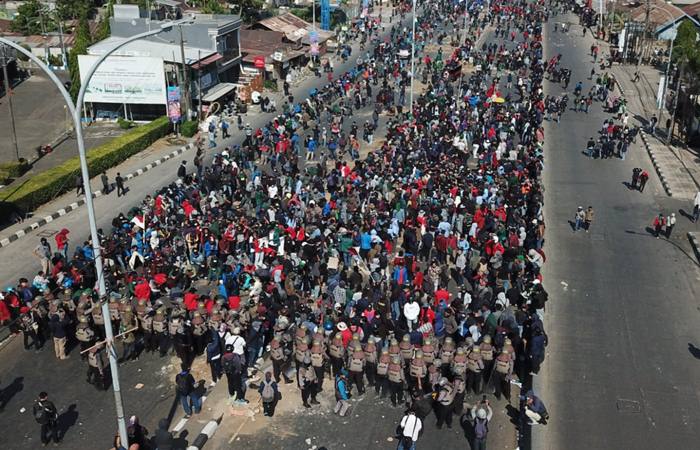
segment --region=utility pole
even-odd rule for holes
[[[181,105],[182,111],[182,116],[189,120],[190,105],[191,105],[189,93],[189,81],[187,63],[186,63],[184,47],[184,41],[183,37],[182,26],[178,26],[180,38],[180,49],[182,64],[182,75],[181,79],[183,82],[183,93]]]
[[[202,120],[202,102],[203,102],[201,86],[201,49],[198,52],[198,70],[197,68],[198,76],[197,86],[198,90],[198,120]]]
[[[677,109],[678,99],[680,95],[680,90],[681,80],[683,76],[684,68],[684,61],[679,61],[680,66],[680,70],[677,81],[676,86],[676,92],[675,96],[672,110],[671,123],[668,128],[667,135],[667,142],[670,146],[675,126]]]
[[[646,0],[645,23],[641,38],[638,46],[637,57],[636,73],[638,74],[641,63],[644,46],[646,41],[646,37],[649,25],[650,8],[650,0]]]
[[[19,161],[20,157],[18,143],[17,139],[15,119],[13,106],[12,95],[9,82],[7,67],[7,50],[4,45],[2,48],[2,66],[5,94],[8,100],[8,105],[11,119],[10,122],[11,123],[12,139],[15,150],[17,160]]]
[[[416,0],[412,0],[412,31],[411,54],[411,73],[410,96],[410,113],[413,117],[413,109],[414,89],[415,67],[415,43],[416,35],[415,37],[416,17]]]

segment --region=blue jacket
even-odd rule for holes
[[[335,385],[336,389],[336,399],[339,400],[348,400],[348,394],[346,385],[346,381],[341,378],[340,376],[336,376],[336,381]]]

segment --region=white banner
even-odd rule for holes
[[[163,62],[161,58],[148,57],[110,56],[102,63],[94,74],[85,95],[85,102],[140,104],[167,104],[167,97]],[[81,79],[83,83],[87,73],[99,57],[91,55],[79,55],[78,59]]]
[[[656,105],[658,109],[659,109],[663,108],[664,104],[665,89],[666,79],[665,75],[661,75],[658,88],[657,94]]]

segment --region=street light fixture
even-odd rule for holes
[[[81,124],[81,116],[83,105],[83,100],[91,79],[100,64],[109,56],[122,47],[132,42],[170,30],[173,26],[191,22],[193,18],[189,18],[163,24],[157,29],[138,34],[129,38],[118,44],[102,55],[98,59],[89,69],[81,86],[76,103],[73,103],[70,95],[55,74],[37,57],[22,47],[0,36],[0,43],[11,46],[31,59],[45,72],[58,88],[63,97],[72,116],[75,130],[82,176],[91,237],[102,313],[105,317],[109,317],[109,311],[108,304],[105,300],[107,293],[103,270],[103,264],[90,183],[90,179]],[[117,417],[117,421],[121,443],[128,443],[128,437],[119,381],[117,354],[112,346],[109,352],[109,356]],[[111,322],[107,319],[104,324],[107,343],[112,343],[114,338]]]

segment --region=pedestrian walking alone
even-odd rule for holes
[[[33,414],[37,423],[41,425],[40,430],[40,438],[43,446],[47,446],[52,439],[56,445],[59,443],[59,439],[57,425],[58,412],[54,404],[48,398],[48,394],[45,392],[41,392],[34,404],[33,409]]]
[[[693,222],[696,223],[700,217],[700,191],[698,191],[694,199],[693,206]]]
[[[84,187],[83,180],[81,175],[77,175],[75,179],[76,192],[76,196],[81,196],[79,195],[84,194]]]
[[[117,196],[119,197],[123,195],[126,195],[127,190],[125,189],[124,182],[124,178],[120,175],[119,171],[115,178],[116,187],[117,191]]]

